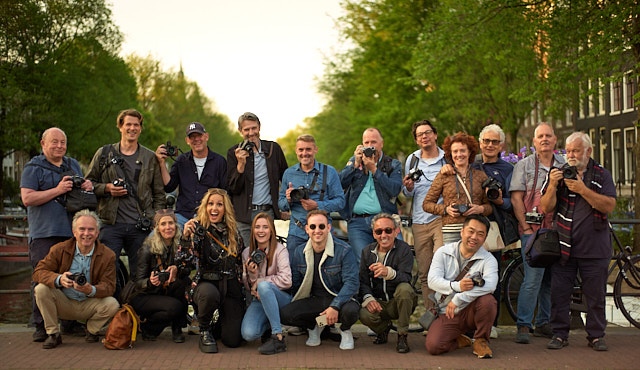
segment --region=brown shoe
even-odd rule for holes
[[[463,348],[470,346],[471,346],[472,342],[472,340],[467,336],[463,334],[460,334],[456,339],[458,347],[457,346],[458,349]]]
[[[477,338],[473,343],[473,353],[479,357],[477,358],[492,358],[492,352],[490,348],[486,339],[482,338]]]
[[[399,353],[406,353],[410,352],[410,348],[408,344],[408,334],[398,334],[396,350]]]
[[[51,334],[47,337],[42,346],[43,349],[51,349],[56,347],[62,343],[61,337],[60,333],[54,333],[56,334]]]

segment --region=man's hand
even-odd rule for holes
[[[62,273],[59,282],[62,287],[67,288],[73,288],[74,281],[68,278],[69,275],[71,275],[71,272],[67,272],[69,271]]]
[[[81,186],[81,189],[85,191],[89,192],[94,190],[94,187],[91,181],[86,179],[85,180]]]
[[[354,153],[354,168],[359,168],[362,163],[363,154],[362,147],[363,149],[363,145],[358,145],[355,150]]]
[[[155,152],[156,157],[160,165],[164,165],[165,162],[167,157],[165,144],[160,144],[157,148]]]
[[[115,197],[119,197],[127,195],[128,193],[127,189],[121,186],[115,186],[111,183],[107,183],[105,187],[105,191]],[[123,179],[118,179],[121,180]]]
[[[387,268],[383,263],[377,262],[370,265],[369,268],[370,271],[374,272],[374,277],[378,278],[379,277],[386,277],[388,273],[388,269]]]
[[[565,184],[569,190],[576,194],[583,195],[586,190],[588,190],[588,189],[580,177],[576,178],[578,179],[564,179]]]
[[[414,187],[415,184],[413,180],[410,179],[409,175],[406,175],[403,179],[403,185],[409,192],[413,191]]]
[[[382,307],[381,306],[375,299],[367,304],[366,309],[371,313],[380,312],[382,311]]]
[[[549,174],[549,183],[548,188],[556,189],[559,183],[563,178],[563,174],[561,170],[556,168],[552,168]]]
[[[460,289],[462,292],[471,290],[472,289],[474,285],[472,280],[468,278],[464,278],[460,280]]]
[[[365,167],[372,175],[375,174],[377,168],[375,158],[375,156],[368,157],[364,156],[363,155],[362,160],[362,161]]]
[[[458,307],[452,302],[454,301],[450,301],[446,308],[446,317],[450,319],[453,319],[455,315],[455,309]]]
[[[280,218],[285,221],[290,219],[290,212],[282,211],[280,213]]]
[[[64,194],[70,191],[73,187],[73,183],[71,180],[71,176],[64,176],[60,181],[56,187],[57,191],[60,195]]]
[[[495,199],[493,200],[489,199],[489,201],[497,205],[498,206],[502,206],[504,203],[502,189],[499,189],[499,196]],[[488,192],[488,189],[485,189],[485,192]]]
[[[302,199],[300,200],[301,204],[306,211],[309,211],[314,210],[318,208],[318,205],[316,201],[311,199]]]
[[[237,161],[237,171],[240,173],[244,173],[245,166],[249,155],[248,151],[244,150],[240,147],[239,147],[235,149],[235,154]]]
[[[338,311],[331,307],[329,307],[319,314],[320,315],[326,315],[327,319],[327,325],[329,326],[335,324],[338,320]]]
[[[291,182],[289,182],[289,186],[286,190],[285,192],[286,198],[289,203],[291,202],[291,193],[294,189]]]

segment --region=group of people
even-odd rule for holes
[[[436,128],[428,119],[414,123],[411,131],[419,149],[409,155],[404,165],[384,153],[382,133],[376,128],[368,128],[342,171],[314,159],[319,149],[312,135],[299,135],[295,147],[298,163],[289,167],[279,144],[260,138],[261,122],[255,114],[246,112],[237,119],[243,142],[230,148],[225,158],[209,149],[206,128],[198,122],[188,123],[185,139],[191,150],[176,156],[165,144],[153,151],[138,143],[144,119],[136,109],[122,111],[116,119],[121,141],[101,147],[94,155],[85,178],[77,161],[66,156],[66,134],[56,127],[46,129],[41,138],[42,153],[26,164],[21,181],[21,196],[27,208],[30,228],[29,250],[34,272],[33,340],[53,349],[62,342],[58,319],[64,334],[85,334],[87,342],[97,342],[121,303],[129,303],[143,319],[142,339],[153,341],[169,325],[174,343],[184,342],[188,303],[192,303],[200,330],[199,349],[206,353],[218,352],[217,339],[230,348],[262,337],[261,354],[286,352],[285,334],[308,333],[307,346],[319,346],[324,331],[340,337],[340,349],[354,349],[352,326],[359,320],[373,331],[375,344],[387,343],[393,320],[397,320],[397,353],[409,353],[409,319],[419,301],[411,279],[414,254],[402,237],[397,198],[400,192],[414,201],[411,208],[413,244],[425,309],[438,311],[425,340],[426,351],[435,355],[471,345],[478,358],[492,358],[489,342],[496,325],[500,297],[498,284],[500,252],[487,252],[483,247],[492,221],[497,221],[503,234],[505,214],[517,219],[523,244],[538,227],[560,227],[564,258],[548,269],[526,268],[518,303],[517,342],[528,343],[536,302],[538,306],[534,334],[552,337],[549,348],[562,348],[568,344],[569,297],[575,274],[581,273],[589,307],[586,328],[590,347],[604,351],[604,291],[611,248],[605,217],[615,206],[615,191],[610,173],[592,160],[590,137],[577,131],[566,139],[567,161],[578,169],[576,179],[563,178],[560,168],[566,160],[554,153],[556,139],[551,126],[543,122],[536,128],[533,141],[537,152],[513,166],[500,158],[506,135],[497,124],[485,126],[477,139],[461,132],[446,138],[439,148]],[[64,207],[64,196],[76,186],[97,196],[98,208],[69,214]],[[125,287],[116,285],[117,259],[123,249],[127,253],[131,280]],[[348,243],[333,235],[330,212],[339,212],[347,222]],[[290,220],[286,246],[277,239],[274,221],[278,219]],[[179,189],[175,210],[165,208],[165,194]],[[498,195],[487,196],[486,179],[498,181]],[[587,244],[585,228],[590,228],[589,238],[601,241],[597,248]],[[167,169],[167,157],[175,157],[171,168]]]

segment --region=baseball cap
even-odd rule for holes
[[[197,122],[193,122],[188,125],[188,126],[186,130],[186,135],[188,136],[192,133],[198,133],[202,134],[206,133],[206,131],[204,127],[201,123]]]

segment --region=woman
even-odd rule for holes
[[[244,301],[240,278],[242,261],[241,260],[242,241],[238,234],[235,217],[230,198],[223,189],[213,188],[205,194],[198,209],[196,218],[192,219],[185,223],[184,237],[181,243],[181,256],[197,255],[198,271],[192,284],[192,300],[197,307],[200,332],[200,351],[207,353],[218,353],[218,347],[215,338],[220,338],[227,347],[238,347],[241,343],[242,338],[240,330],[244,311]],[[220,314],[215,324],[211,323],[216,309]]]
[[[423,202],[423,211],[436,215],[443,215],[443,240],[444,244],[461,240],[460,230],[467,215],[476,214],[488,215],[493,213],[482,184],[487,178],[486,174],[480,170],[472,169],[471,165],[478,151],[478,143],[474,137],[461,132],[448,137],[444,141],[443,148],[447,161],[453,164],[454,173],[439,173],[434,180]],[[443,196],[443,204],[438,204],[439,196]]]
[[[165,327],[170,324],[172,328],[173,342],[180,343],[186,341],[181,329],[186,325],[187,304],[184,293],[189,284],[189,271],[176,268],[175,257],[179,244],[181,233],[177,230],[175,213],[171,210],[164,209],[156,212],[154,219],[154,233],[148,236],[139,252],[135,282],[136,286],[133,298],[128,299],[134,309],[144,321],[141,325],[143,340],[155,340]]]
[[[258,349],[261,354],[270,355],[286,351],[286,346],[282,332],[279,309],[285,305],[291,302],[291,296],[283,290],[291,288],[291,273],[288,250],[281,243],[277,242],[274,222],[269,214],[261,212],[254,218],[251,229],[250,249],[244,249],[243,256],[244,267],[243,280],[246,288],[253,297],[242,322],[242,337],[248,342],[255,340],[261,336],[270,327],[270,339]]]

